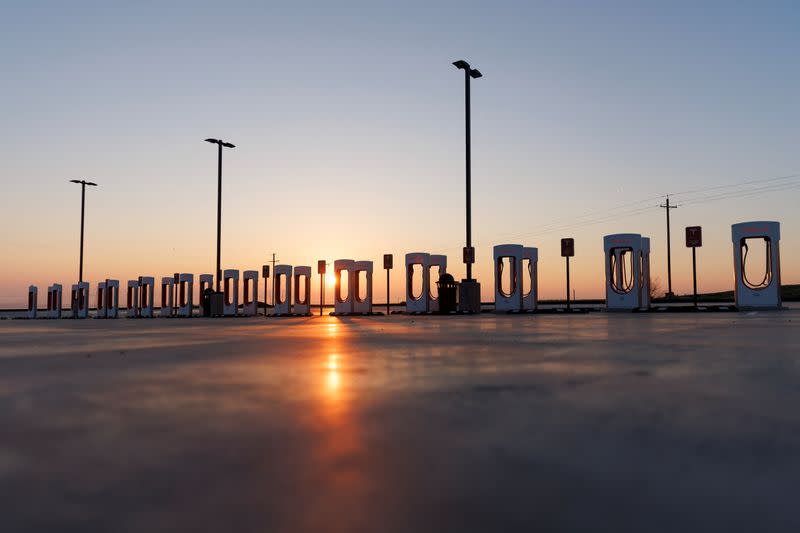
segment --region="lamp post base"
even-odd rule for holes
[[[464,279],[459,285],[459,302],[458,307],[460,312],[465,313],[481,313],[480,290],[480,283],[473,279]]]

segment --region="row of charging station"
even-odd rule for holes
[[[258,271],[243,271],[242,291],[243,295],[241,307],[239,303],[239,285],[240,274],[238,270],[225,270],[223,275],[224,297],[224,315],[229,316],[255,316],[257,311]],[[158,317],[192,317],[194,312],[194,274],[183,273],[176,276],[166,276],[161,279],[161,306],[158,312]],[[155,307],[155,277],[143,276],[135,280],[128,280],[127,285],[125,308],[127,318],[152,318],[156,316]],[[111,278],[98,283],[96,293],[96,318],[118,318],[120,309],[120,282]],[[77,319],[88,318],[90,306],[89,283],[81,282],[72,286],[70,297],[70,316]],[[54,284],[48,287],[46,318],[62,318],[63,290],[61,284]],[[28,292],[27,318],[37,318],[38,290],[37,286],[30,286]],[[213,286],[213,275],[202,273],[199,277],[199,295]]]
[[[732,231],[736,307],[740,309],[776,309],[781,307],[780,242],[780,223],[770,221],[756,221],[733,224]],[[604,236],[604,260],[606,307],[610,310],[637,310],[650,308],[650,238],[634,233],[624,233]],[[495,310],[499,312],[536,311],[538,298],[538,249],[517,244],[504,244],[493,247]],[[432,286],[447,269],[447,256],[414,251],[405,255],[406,281],[406,311],[410,313],[433,313],[439,310],[438,294]],[[333,262],[336,281],[334,315],[371,314],[373,305],[373,262],[340,259]],[[276,265],[274,274],[273,315],[310,315],[311,266]],[[230,269],[223,272],[223,315],[228,316],[253,316],[257,314],[258,272],[251,269],[242,273],[242,302],[239,301],[240,270]],[[193,313],[194,274],[184,274],[173,277],[162,277],[160,317],[191,317]],[[154,316],[155,278],[145,276],[127,282],[126,316],[130,318],[150,318]],[[97,318],[118,318],[121,286],[118,280],[107,279],[97,284]],[[69,309],[72,318],[87,318],[89,314],[89,283],[72,284]],[[750,246],[759,241],[765,243],[764,275],[753,279],[748,274],[747,263]],[[46,316],[59,319],[62,315],[63,289],[59,283],[48,286]],[[38,288],[29,286],[27,318],[37,318]],[[199,295],[213,286],[213,275],[203,273],[199,278]]]
[[[734,294],[735,304],[738,309],[780,309],[782,305],[779,244],[780,238],[780,223],[772,221],[756,221],[733,224],[731,228],[735,285]],[[650,305],[650,239],[639,234],[627,233],[604,236],[606,295],[606,305],[609,310],[627,310],[648,309]],[[763,241],[765,252],[763,275],[752,280],[748,275],[747,263],[750,245]]]

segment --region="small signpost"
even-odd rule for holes
[[[393,267],[393,254],[384,254],[383,258],[384,268],[386,271],[387,280],[386,287],[386,311],[387,317],[390,313],[390,271]]]
[[[325,286],[326,262],[325,260],[318,260],[318,273],[320,276],[320,316],[323,316],[324,298]]]
[[[702,228],[699,226],[695,226],[691,227],[686,227],[686,246],[692,248],[693,283],[693,301],[696,308],[698,304],[697,291],[696,257],[696,248],[702,247]]]
[[[463,264],[475,264],[475,248],[470,246],[471,247],[463,247]]]
[[[172,294],[172,300],[170,304],[172,307],[173,315],[177,315],[178,298],[177,293],[179,285],[180,274],[176,272],[173,276],[174,276],[174,284]],[[106,280],[106,287],[108,287],[108,280]]]
[[[267,302],[268,294],[267,281],[270,276],[270,265],[262,265],[262,276],[264,279],[264,316],[267,317]]]
[[[566,281],[567,309],[570,310],[570,257],[574,256],[574,238],[561,238],[561,256],[566,258]]]

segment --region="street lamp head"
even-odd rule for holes
[[[469,71],[469,75],[474,79],[476,79],[482,77],[482,76],[481,72],[476,69],[472,69]]]
[[[91,186],[97,186],[97,184],[92,182],[85,182],[86,185]]]
[[[81,182],[81,180],[71,179],[73,180],[68,180],[73,183],[80,184]]]
[[[220,142],[219,140],[211,138],[208,138],[204,140],[210,143],[219,144]]]
[[[456,68],[461,69],[469,69],[469,65],[466,61],[462,60],[458,60],[454,62],[453,63],[453,64]]]
[[[236,148],[234,147],[236,146],[231,143],[224,142],[220,142],[221,145],[228,148]]]

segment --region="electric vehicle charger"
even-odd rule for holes
[[[242,273],[242,316],[257,316],[258,301],[257,299],[258,291],[258,286],[259,272],[255,270],[247,270]]]
[[[293,265],[276,265],[274,269],[274,283],[273,306],[273,316],[287,316],[291,315],[292,309],[292,285]]]
[[[238,316],[239,292],[239,285],[240,273],[238,269],[228,269],[223,271],[223,316]]]
[[[190,273],[180,273],[178,281],[177,316],[187,318],[191,317],[193,312],[194,275]]]
[[[604,251],[606,294],[606,309],[612,311],[630,311],[646,309],[649,304],[649,293],[646,299],[642,293],[650,290],[649,275],[649,267],[643,265],[649,265],[649,239],[643,238],[640,234],[626,233],[609,235],[604,237]],[[645,249],[647,253],[647,259],[645,262]]]
[[[524,252],[524,247],[519,244],[500,244],[493,247],[494,265],[495,291],[495,312],[520,312],[523,307],[523,302],[521,282],[521,270]],[[507,287],[504,281],[504,276],[508,281]]]
[[[735,300],[737,308],[745,310],[750,309],[780,309],[782,305],[779,244],[780,238],[780,223],[772,221],[755,221],[739,223],[732,225],[732,237],[734,257],[735,291]],[[747,265],[748,257],[752,257],[750,247],[762,241],[765,251],[763,276],[750,279],[747,272]]]
[[[38,295],[38,287],[31,285],[28,290],[28,305],[26,314],[26,318],[31,319],[37,319]]]
[[[293,278],[293,296],[294,300],[293,309],[293,314],[300,316],[309,316],[311,312],[310,298],[312,269],[311,266],[299,266],[294,267]]]
[[[126,299],[126,318],[138,318],[140,315],[140,281],[138,280],[128,280],[127,284]]]

